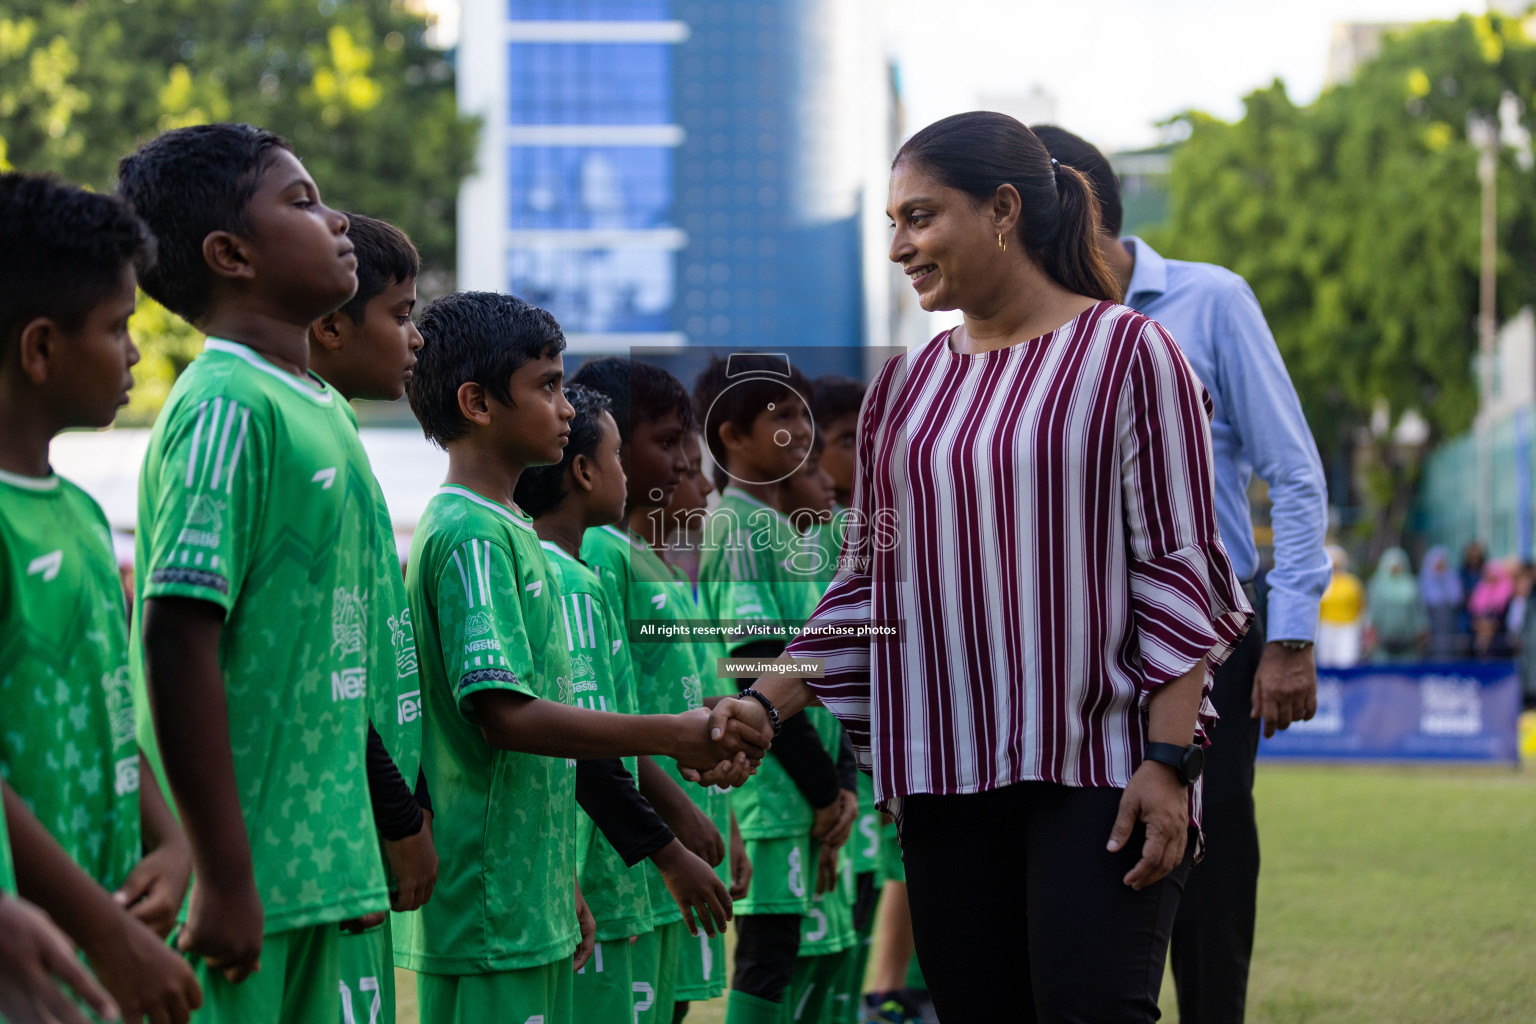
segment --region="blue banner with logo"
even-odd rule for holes
[[[1374,665],[1318,671],[1318,712],[1311,721],[1297,723],[1260,744],[1260,756],[1277,759],[1450,760],[1514,762],[1518,760],[1517,722],[1521,706],[1519,675],[1513,663],[1503,661]]]

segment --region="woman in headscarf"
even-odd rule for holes
[[[1426,631],[1427,622],[1418,584],[1412,572],[1408,556],[1402,548],[1392,547],[1383,554],[1368,587],[1368,618],[1376,636],[1372,661],[1395,662],[1410,661],[1416,658],[1419,644]]]
[[[1425,606],[1428,625],[1427,656],[1433,660],[1446,660],[1464,656],[1469,646],[1458,621],[1464,607],[1466,594],[1447,548],[1443,546],[1434,546],[1425,555],[1420,574],[1420,596]]]
[[[1468,612],[1472,622],[1474,653],[1480,657],[1502,657],[1508,652],[1505,638],[1505,618],[1514,594],[1514,582],[1511,564],[1503,560],[1492,560],[1485,564],[1482,577],[1468,597]]]

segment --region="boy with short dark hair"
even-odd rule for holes
[[[370,723],[368,732],[367,773],[374,820],[390,875],[391,909],[397,912],[415,911],[429,896],[437,874],[437,857],[431,836],[429,796],[419,770],[421,735],[417,655],[391,517],[372,467],[358,467],[358,478],[366,478],[377,518],[377,590],[369,611],[373,655],[369,676]],[[420,258],[409,238],[391,224],[350,213],[347,234],[357,260],[358,291],[338,310],[310,324],[310,367],[346,400],[396,401],[402,397],[422,340],[412,320]],[[392,931],[389,916],[382,913],[344,928],[340,951],[343,1020],[393,1024],[395,1016]],[[418,781],[414,793],[406,779]]]
[[[309,371],[308,326],[353,297],[357,282],[347,217],[321,203],[316,185],[282,139],[251,125],[213,124],[166,131],[121,161],[118,189],[159,238],[159,264],[142,279],[145,291],[209,336],[204,351],[179,378],[154,428],[142,472],[135,581],[142,625],[134,637],[142,706],[140,742],[157,745],[193,849],[195,880],[177,946],[196,958],[210,1020],[335,1023],[340,1019],[338,922],[387,909],[388,901],[364,774],[370,673],[378,671],[368,629],[378,575],[378,515],[370,494],[370,476],[350,409],[337,391]]]
[[[441,867],[435,898],[401,928],[405,965],[417,970],[420,1017],[429,1024],[490,1019],[565,1024],[572,1019],[571,954],[580,968],[591,954],[594,926],[576,882],[575,760],[662,753],[734,781],[745,777],[771,737],[733,733],[717,743],[708,739],[706,711],[683,715],[625,715],[574,707],[573,665],[559,613],[562,592],[530,519],[514,503],[517,485],[526,468],[560,462],[575,412],[562,394],[564,334],[550,314],[511,296],[471,291],[439,298],[425,309],[418,325],[426,341],[406,393],[426,435],[450,453],[447,481],[429,503],[415,534],[406,581],[419,643],[424,703],[423,763],[433,786]],[[723,927],[729,912],[712,908],[705,930]]]
[[[825,448],[821,457],[821,466],[832,479],[837,505],[841,508],[850,508],[855,469],[858,419],[866,389],[865,384],[853,378],[837,375],[825,375],[812,381],[811,408],[818,433],[825,439]]]
[[[652,1021],[670,1019],[655,998],[655,978],[648,961],[635,962],[633,948],[654,931],[654,912],[641,859],[649,859],[660,872],[675,901],[702,942],[717,941],[723,936],[695,929],[691,917],[705,918],[710,900],[725,908],[731,904],[726,888],[707,864],[685,846],[663,821],[695,816],[693,804],[648,758],[623,760],[612,774],[622,780],[618,791],[593,785],[591,775],[604,773],[605,761],[584,760],[578,763],[578,799],[586,813],[578,818],[578,851],[580,884],[598,925],[593,958],[578,974],[575,985],[576,1018],[586,1024],[631,1024],[637,1017]],[[613,524],[622,517],[626,492],[618,429],[603,393],[572,384],[565,393],[576,412],[561,463],[530,469],[518,480],[517,501],[531,515],[560,586],[567,649],[571,652],[577,704],[586,708],[637,713],[630,641],[617,614],[613,592],[578,556],[585,531]],[[624,830],[646,841],[625,844],[608,819],[615,801],[637,808],[639,821]],[[650,777],[656,809],[636,790],[635,777]],[[588,778],[586,797],[582,794],[584,773]]]
[[[814,448],[814,426],[806,399],[811,385],[784,355],[744,353],[713,360],[695,383],[694,403],[704,414],[704,433],[723,498],[707,526],[699,587],[708,618],[741,630],[727,645],[733,657],[772,658],[811,614],[821,593],[821,549],[789,519],[785,485],[803,472]],[[728,1024],[766,1024],[784,1014],[804,933],[819,939],[832,932],[814,925],[814,896],[822,877],[822,848],[833,858],[850,830],[856,809],[851,762],[837,721],[821,708],[806,717],[811,749],[786,748],[782,733],[762,771],[732,798],[753,867],[753,887],[739,907],[738,946],[727,1013]],[[801,969],[799,995],[808,981],[820,981]]]
[[[624,522],[587,531],[580,556],[611,581],[621,616],[632,640],[640,711],[673,713],[704,706],[706,666],[700,664],[701,644],[670,631],[698,620],[691,580],[644,539],[652,514],[668,505],[687,467],[685,438],[695,430],[691,402],[682,384],[661,367],[630,359],[608,357],[584,362],[574,379],[609,396],[621,441],[621,456],[627,479]],[[724,966],[724,943],[705,936],[694,946],[670,907],[658,911],[655,932],[637,955],[638,963],[654,965],[657,1021],[670,1022],[681,992],[696,996],[718,982]],[[726,857],[724,795],[688,784],[669,766],[663,766],[673,782],[683,785],[696,809],[695,819],[704,835],[688,845],[713,865],[719,866]],[[650,883],[655,904],[662,880],[652,871]]]
[[[126,330],[136,302],[136,269],[151,260],[154,242],[123,202],[35,176],[0,174],[0,437],[0,660],[0,784],[20,895],[42,907],[76,941],[125,1014],[183,1021],[202,999],[190,968],[163,945],[185,891],[190,864],[185,841],[153,779],[143,772],[135,738],[125,610],[106,517],[87,493],[52,472],[49,456],[52,437],[71,427],[106,427],[126,400],[138,354]]]

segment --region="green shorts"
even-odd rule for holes
[[[685,929],[682,935],[678,961],[676,1001],[701,1001],[715,998],[725,991],[727,983],[725,941],[723,932],[710,936],[701,929],[697,937],[688,934]]]
[[[361,933],[341,932],[339,949],[341,1016],[341,1024],[395,1024],[396,1010],[392,937],[390,920],[387,915],[384,923]]]
[[[855,959],[855,952],[851,947],[841,952],[814,956],[801,956],[796,959],[790,983],[783,997],[784,1014],[782,1019],[799,1024],[830,1024],[848,1019],[852,997],[848,990],[850,966]]]
[[[672,922],[637,938],[630,949],[633,993],[633,1021],[637,1024],[670,1024],[672,1013],[671,1007],[675,1001],[679,935],[684,939],[689,938],[685,927],[679,922]]]
[[[259,970],[237,985],[227,981],[221,972],[208,969],[200,958],[193,960],[195,974],[204,996],[203,1006],[191,1018],[198,1024],[266,1024],[277,1020],[287,1024],[336,1024],[344,1018],[339,991],[341,933],[335,922],[264,935]]]
[[[634,1024],[636,1000],[643,995],[649,998],[651,986],[644,982],[638,992],[633,972],[632,944],[627,938],[596,942],[591,958],[575,976],[573,997],[574,1019],[587,1024]]]
[[[803,958],[837,954],[853,947],[857,941],[853,925],[853,904],[855,896],[855,885],[851,859],[845,851],[839,851],[837,883],[829,892],[813,894],[807,913],[802,917],[799,956]],[[819,853],[819,843],[813,847]]]
[[[573,1012],[573,973],[570,958],[563,958],[552,963],[530,968],[482,974],[446,975],[420,972],[416,975],[420,1024],[574,1024],[577,1020]]]
[[[734,904],[734,913],[750,915],[785,914],[803,915],[809,912],[816,877],[813,841],[806,835],[764,839],[746,839],[746,847],[753,869],[750,886],[746,897]]]

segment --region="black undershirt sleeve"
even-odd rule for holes
[[[856,753],[846,732],[841,735],[841,742],[836,766],[839,778],[840,789],[857,792],[857,782],[858,770]]]
[[[820,809],[835,803],[840,787],[838,769],[807,716],[801,714],[783,721],[780,733],[774,740],[769,754],[776,758],[802,795],[813,808]],[[763,640],[741,645],[731,650],[731,658],[774,659],[782,652],[784,645],[779,641]]]
[[[620,758],[582,759],[577,762],[576,800],[628,866],[634,866],[671,842],[676,836],[637,789],[634,779]]]
[[[366,769],[371,803],[376,827],[383,838],[390,841],[396,841],[417,834],[423,825],[422,808],[410,787],[406,784],[379,734],[370,721],[368,728],[366,755]]]

